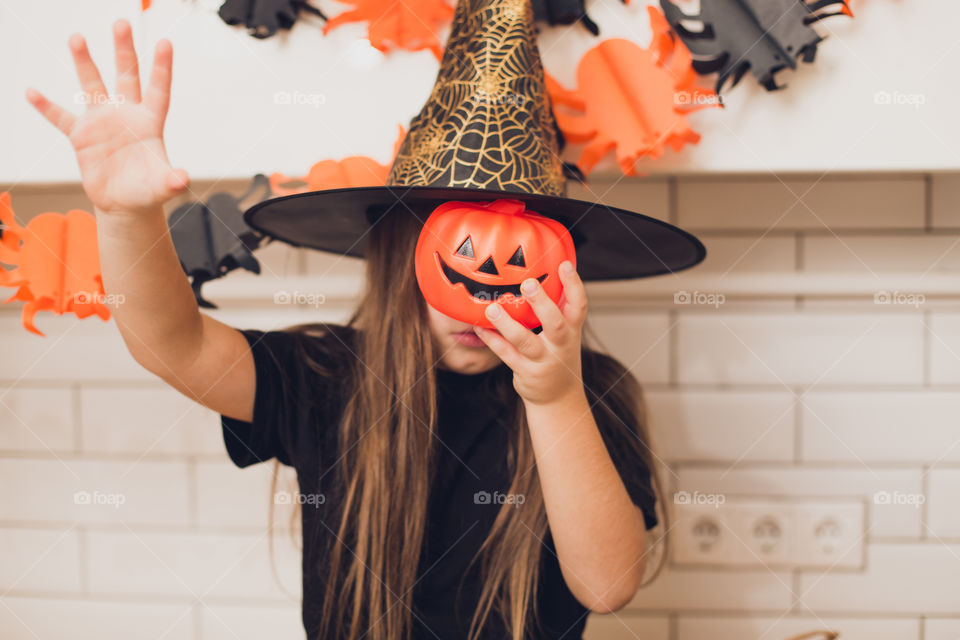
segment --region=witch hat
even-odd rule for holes
[[[243,216],[253,229],[287,243],[357,257],[363,257],[369,227],[385,215],[416,215],[423,221],[435,207],[450,200],[485,202],[507,198],[521,201],[531,210],[560,222],[570,231],[576,250],[578,274],[585,281],[639,278],[685,269],[701,262],[707,251],[696,237],[666,222],[635,212],[565,197],[566,183],[559,152],[557,134],[534,32],[531,0],[459,0],[433,90],[419,115],[415,117],[394,161],[385,186],[332,189],[295,194],[266,200],[251,207]]]

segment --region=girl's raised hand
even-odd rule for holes
[[[571,393],[584,393],[581,372],[581,333],[587,310],[587,300],[584,285],[570,261],[564,261],[558,269],[563,289],[560,307],[547,296],[534,278],[528,278],[521,283],[521,292],[536,314],[542,325],[542,332],[535,334],[508,315],[496,301],[487,306],[486,315],[497,331],[474,327],[477,334],[492,351],[514,371],[514,387],[525,402],[538,405],[547,404],[565,398]]]
[[[82,91],[78,95],[87,107],[79,117],[51,102],[35,89],[27,89],[26,99],[50,122],[68,137],[75,151],[82,178],[83,188],[95,207],[105,212],[133,213],[157,210],[165,202],[186,189],[189,179],[184,170],[172,168],[168,160],[162,138],[170,97],[172,54],[172,44],[164,39],[157,43],[149,84],[142,100],[137,57],[134,48],[130,24],[125,20],[117,20],[113,26],[117,75],[116,92],[110,96],[90,55],[84,37],[75,33],[68,39]]]

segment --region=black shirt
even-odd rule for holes
[[[437,367],[438,388],[437,469],[431,490],[421,570],[414,592],[414,638],[456,640],[464,639],[481,590],[477,562],[472,565],[456,602],[457,588],[468,564],[493,524],[501,498],[509,490],[510,474],[505,458],[509,430],[502,407],[497,407],[483,392],[490,376],[513,374],[503,363],[489,371],[478,374],[463,374]],[[239,468],[274,458],[296,469],[300,493],[303,540],[303,622],[309,640],[315,640],[318,632],[324,574],[318,560],[323,545],[338,529],[337,492],[338,422],[350,393],[340,375],[322,376],[305,367],[292,366],[296,337],[285,331],[241,330],[251,347],[256,369],[256,387],[252,423],[221,416],[225,445],[230,458]],[[548,531],[542,556],[537,604],[542,638],[580,639],[588,612],[566,587]],[[642,509],[648,530],[657,524],[648,471],[641,460],[628,466],[619,462],[618,470],[633,501]],[[351,358],[352,328],[307,339],[308,348],[318,340],[336,348],[337,357]],[[488,618],[483,637],[499,640],[510,636],[495,611]],[[312,357],[333,368],[343,364],[317,350],[309,349]]]

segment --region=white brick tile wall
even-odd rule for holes
[[[607,179],[592,180],[584,186],[571,181],[568,186],[567,197],[590,202],[596,202],[611,206],[639,212],[663,220],[669,220],[670,214],[669,183],[664,178],[618,178],[613,180]]]
[[[6,488],[0,496],[0,520],[29,522],[142,524],[171,526],[186,525],[189,519],[188,476],[186,462],[158,462],[132,459],[123,461],[65,458],[37,458],[11,459],[0,459],[0,485]],[[41,477],[43,482],[30,482]]]
[[[867,570],[862,572],[846,572],[836,571],[825,574],[801,573],[800,586],[804,604],[815,612],[852,611],[891,614],[955,615],[960,609],[960,545],[933,542],[892,544],[878,543],[868,545]]]
[[[766,496],[832,496],[861,498],[867,501],[870,519],[867,525],[869,537],[894,536],[919,536],[921,531],[921,510],[912,503],[891,501],[885,504],[875,504],[874,495],[880,492],[908,495],[922,494],[922,474],[920,468],[907,470],[872,468],[860,465],[845,470],[826,467],[791,467],[764,465],[758,468],[733,468],[725,465],[708,468],[682,468],[679,473],[678,489],[692,492]]]
[[[942,313],[932,315],[928,323],[930,358],[930,379],[932,383],[960,383],[960,314]]]
[[[830,630],[839,631],[841,640],[918,640],[920,636],[920,622],[916,619],[874,619],[838,618],[826,616],[747,617],[718,617],[714,616],[696,617],[681,616],[678,621],[678,640],[745,640],[749,638],[787,638],[818,630]]]
[[[734,237],[706,233],[697,235],[707,248],[707,256],[702,263],[693,268],[697,273],[708,272],[716,273],[722,276],[747,273],[770,273],[791,272],[796,269],[797,240],[791,236],[767,236],[759,238],[751,234]]]
[[[960,266],[960,237],[953,234],[935,235],[902,235],[866,237],[845,235],[831,235],[804,238],[802,262],[805,271],[818,272],[847,273],[878,277],[882,274],[892,272],[916,272],[920,274],[955,273]],[[878,282],[878,289],[883,289],[882,282]]]
[[[710,569],[695,569],[667,566],[654,582],[640,590],[629,605],[629,609],[654,611],[671,610],[681,611],[704,610],[723,610],[742,611],[749,610],[786,611],[792,605],[793,589],[789,573],[762,569],[737,569],[726,571]]]
[[[928,490],[927,494],[928,518],[926,524],[930,536],[936,539],[945,538],[960,538],[960,469],[954,468],[934,468],[928,472]]]
[[[203,640],[259,640],[265,638],[301,638],[305,636],[301,618],[301,612],[298,602],[285,605],[223,605],[215,604],[206,606],[198,610],[202,622],[199,635]]]
[[[931,202],[932,218],[932,227],[937,228],[960,228],[960,177],[954,173],[946,173],[932,176],[931,180],[932,194]]]
[[[0,586],[4,591],[33,592],[80,592],[82,588],[80,572],[81,568],[80,533],[74,526],[62,530],[15,528],[0,528],[0,545],[3,560],[0,564]]]
[[[8,387],[0,389],[0,429],[4,435],[0,445],[4,450],[15,451],[70,452],[74,447],[74,438],[72,408],[72,393],[70,389],[49,387],[37,388]]]
[[[816,391],[805,394],[800,408],[803,433],[803,459],[811,461],[887,462],[928,462],[960,460],[960,433],[953,429],[960,411],[960,392],[927,390],[923,391]]]
[[[923,224],[924,181],[918,177],[886,179],[873,177],[860,179],[854,178],[839,180],[815,177],[801,179],[768,177],[760,179],[711,177],[702,179],[689,178],[678,180],[677,223],[691,228],[713,229],[788,230],[899,229],[921,228]]]
[[[204,462],[196,464],[197,498],[197,521],[200,526],[224,526],[248,528],[263,531],[267,525],[270,506],[273,502],[275,526],[288,527],[291,514],[289,506],[270,494],[271,481],[274,465],[272,461],[239,469],[226,459],[224,462]],[[295,470],[280,464],[276,491],[292,494],[297,488]]]
[[[960,637],[960,619],[928,618],[925,622],[925,633],[924,640],[955,640]]]
[[[643,383],[667,382],[669,378],[669,353],[671,322],[667,314],[645,314],[609,312],[604,312],[593,315],[588,322],[607,352],[616,350],[615,356],[625,366]]]
[[[85,387],[81,390],[81,416],[80,427],[82,450],[94,453],[127,453],[132,455],[183,454],[222,454],[223,446],[219,415],[198,404],[169,386],[164,385],[153,388]]]
[[[590,324],[602,341],[644,384],[661,476],[671,492],[678,489],[771,497],[855,497],[866,504],[865,568],[827,572],[670,566],[616,615],[589,617],[586,640],[649,638],[653,640],[780,640],[827,625],[841,631],[841,640],[957,640],[960,636],[960,430],[960,295],[929,299],[919,312],[853,298],[730,295],[720,310],[643,296],[644,280],[611,297],[602,284],[592,285]],[[22,330],[19,309],[9,304],[0,311],[0,521],[0,638],[154,638],[198,640],[300,636],[300,556],[285,529],[289,507],[277,504],[273,549],[283,589],[274,580],[267,534],[272,463],[239,470],[226,458],[217,416],[164,386],[129,357],[114,323],[39,314],[36,321],[49,337],[41,339]],[[890,277],[917,282],[960,268],[960,174],[885,176],[729,176],[633,179],[572,187],[569,195],[667,218],[699,234],[709,250],[705,263],[676,277],[676,290],[696,290],[697,278],[802,275],[806,278],[874,278],[880,291]],[[294,289],[287,276],[310,276],[322,293],[322,275],[363,278],[364,262],[274,244],[258,252],[264,274],[238,273],[208,287],[208,297],[217,301],[216,287],[244,280],[267,291]],[[271,295],[259,302],[229,303],[209,314],[235,327],[277,329],[303,321],[344,321],[351,310],[339,301],[316,309],[274,304]],[[60,187],[18,199],[18,211],[64,210],[83,196]],[[293,471],[283,467],[280,489],[292,489]],[[900,494],[924,504],[876,498]]]
[[[793,395],[785,391],[703,391],[655,390],[646,393],[650,427],[654,434],[658,455],[668,461],[694,461],[789,460],[793,458],[795,409]]]
[[[273,579],[269,551],[269,538],[266,533],[151,533],[127,530],[118,532],[92,531],[88,533],[88,564],[90,593],[107,596],[134,594],[146,596],[225,597],[246,597],[279,600],[300,596],[299,555],[286,537],[277,534],[274,543],[279,584]]]
[[[95,316],[81,321],[72,315],[54,316],[45,313],[37,314],[34,324],[48,336],[44,338],[28,332],[22,327],[20,314],[5,310],[0,315],[0,352],[5,355],[0,361],[0,379],[17,382],[39,380],[77,381],[102,379],[116,381],[149,380],[153,377],[131,357],[126,348],[113,319],[105,323]]]
[[[5,596],[0,607],[0,635],[6,640],[57,640],[67,638],[74,640],[105,640],[109,638],[122,638],[126,640],[194,640],[193,604],[188,602],[177,603],[109,601],[80,599],[20,597]]]
[[[681,315],[676,327],[678,347],[678,380],[683,383],[802,385],[839,383],[862,384],[920,384],[923,376],[923,325],[920,317],[874,314],[847,314],[827,313],[727,314],[720,311]]]

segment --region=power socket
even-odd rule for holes
[[[844,500],[726,496],[711,503],[683,500],[674,505],[674,516],[677,522],[674,528],[673,561],[678,564],[764,566],[791,568],[798,567],[863,567],[863,536],[865,524],[865,505],[861,500]]]

